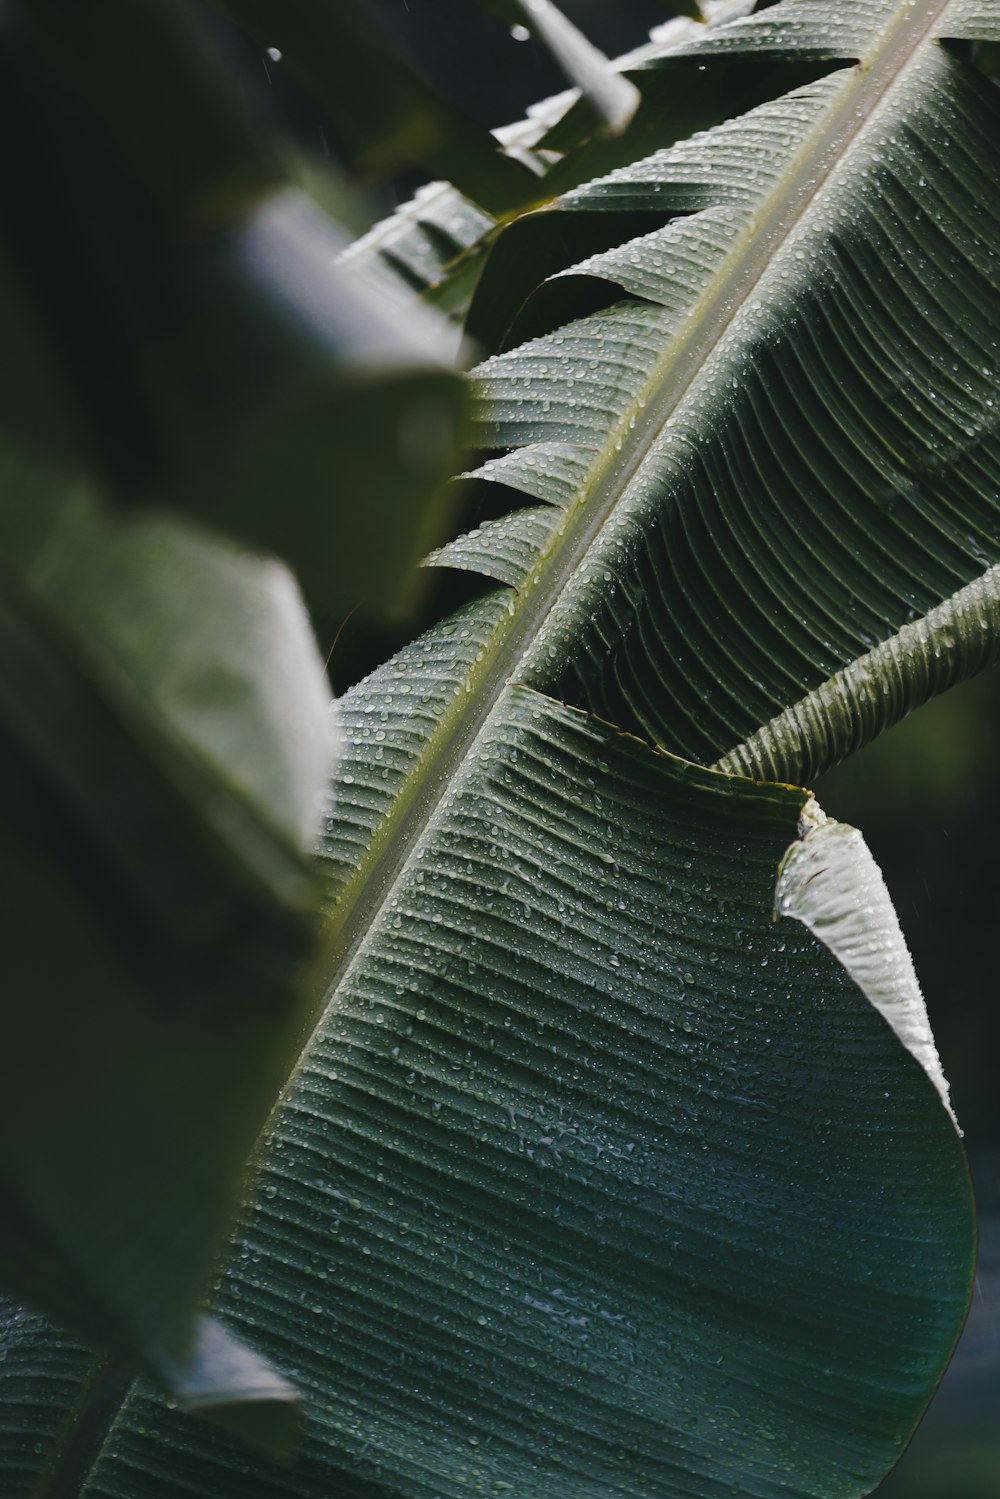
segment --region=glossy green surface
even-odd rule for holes
[[[784,773],[806,776],[928,693],[991,658],[954,618],[923,651],[890,651],[835,711],[822,687],[957,593],[997,561],[997,173],[995,92],[944,39],[1000,31],[996,5],[788,1],[701,45],[707,71],[743,54],[811,63],[825,73],[738,119],[571,192],[543,218],[556,235],[603,214],[610,225],[655,211],[669,221],[563,274],[495,314],[513,346],[478,371],[483,477],[532,501],[447,547],[440,559],[501,581],[356,687],[343,704],[347,747],[322,859],[331,914],[325,1004],[260,1146],[261,1179],[215,1301],[219,1314],[301,1386],[307,1410],[302,1454],[293,1467],[271,1466],[170,1412],[142,1389],[76,1425],[104,1435],[74,1476],[85,1496],[366,1496],[632,1496],[636,1499],[851,1499],[875,1486],[917,1421],[954,1343],[968,1297],[973,1247],[971,1204],[960,1143],[933,1084],[825,947],[771,914],[776,872],[806,793],[704,770],[805,698],[823,712],[825,743],[785,741]],[[9,1411],[16,1460],[37,1424],[37,1482],[64,1449],[29,1378],[17,1377]],[[54,1341],[41,1337],[36,1368],[52,1368]]]
[[[272,1468],[135,1394],[124,1405],[80,1492],[91,1495],[394,1493],[709,1494],[854,1493],[891,1463],[945,1357],[968,1293],[970,1205],[957,1139],[931,1084],[834,960],[796,924],[770,921],[775,864],[795,831],[802,793],[729,779],[664,757],[524,688],[504,694],[467,775],[438,818],[434,840],[395,883],[393,897],[292,1082],[263,1163],[260,1192],[218,1300],[225,1321],[297,1378],[308,1399],[303,1449],[293,1469]]]

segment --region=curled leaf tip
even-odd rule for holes
[[[923,998],[910,955],[881,872],[859,830],[827,817],[813,798],[808,799],[800,817],[800,838],[788,848],[780,865],[775,891],[775,916],[789,916],[803,923],[836,957],[928,1075],[958,1129]]]

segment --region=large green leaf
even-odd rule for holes
[[[1000,463],[997,96],[956,42],[1000,37],[994,0],[854,0],[837,6],[790,0],[699,45],[706,72],[748,54],[825,68],[824,76],[711,131],[581,188],[507,235],[571,237],[600,214],[645,231],[560,272],[526,302],[520,281],[495,315],[514,345],[480,370],[483,481],[518,505],[437,555],[498,583],[350,693],[340,810],[323,845],[331,911],[326,1007],[287,1082],[260,1151],[261,1184],[216,1297],[219,1314],[302,1384],[309,1409],[302,1456],[292,1469],[261,1464],[136,1390],[60,1424],[88,1367],[87,1353],[11,1315],[8,1472],[45,1495],[54,1470],[86,1495],[322,1496],[599,1495],[845,1499],[870,1490],[909,1436],[953,1346],[969,1292],[973,1235],[967,1178],[897,927],[856,838],[818,825],[805,792],[740,776],[805,777],[995,654]]]
[[[963,1170],[933,1087],[838,967],[801,932],[770,924],[775,863],[794,832],[803,794],[737,781],[667,759],[523,688],[509,693],[424,858],[397,884],[392,912],[372,952],[313,1045],[284,1110],[265,1169],[260,1210],[247,1231],[222,1309],[273,1354],[295,1343],[297,1379],[314,1392],[310,1441],[294,1473],[263,1469],[191,1431],[178,1467],[176,1420],[138,1393],[127,1405],[85,1492],[256,1494],[530,1492],[620,1494],[783,1491],[789,1469],[803,1492],[844,1493],[888,1464],[913,1424],[916,1392],[937,1373],[966,1293],[968,1202]]]

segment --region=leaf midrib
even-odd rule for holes
[[[496,628],[484,663],[471,671],[463,701],[434,735],[342,896],[314,972],[316,988],[325,991],[318,1018],[275,1105],[276,1112],[293,1084],[334,997],[359,953],[379,911],[468,760],[470,750],[497,706],[504,688],[545,642],[546,630],[602,531],[646,463],[666,426],[698,382],[775,259],[845,159],[848,150],[866,133],[874,114],[937,27],[952,0],[940,0],[918,15],[904,3],[866,60],[855,65],[855,82],[845,87],[833,110],[805,135],[795,156],[738,238],[683,329],[671,339],[639,398],[624,411],[564,526],[514,599],[514,610]]]

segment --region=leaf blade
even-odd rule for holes
[[[525,689],[512,689],[435,845],[398,888],[399,929],[388,915],[301,1070],[264,1168],[264,1188],[222,1295],[222,1314],[239,1329],[251,1283],[268,1264],[274,1322],[261,1332],[267,1354],[297,1343],[305,1387],[315,1391],[302,1461],[293,1472],[267,1471],[142,1400],[131,1401],[93,1479],[96,1489],[127,1492],[141,1470],[151,1499],[170,1492],[173,1443],[209,1461],[217,1493],[313,1495],[334,1480],[352,1492],[446,1494],[526,1482],[565,1494],[709,1494],[734,1481],[758,1496],[787,1492],[790,1463],[801,1493],[847,1495],[883,1471],[924,1400],[911,1361],[942,1357],[967,1296],[971,1246],[956,1230],[970,1212],[961,1151],[932,1085],[828,953],[769,921],[775,858],[794,831],[803,792],[739,782],[669,760]],[[756,952],[757,993],[728,985],[736,923]],[[621,898],[639,918],[625,947],[613,922]],[[900,1321],[894,1301],[903,1261],[914,1315]],[[317,1305],[339,1324],[336,1339],[312,1339]],[[428,945],[437,954],[433,986],[411,974]],[[502,843],[507,859],[489,860],[489,840]],[[878,1252],[891,1220],[894,1254]]]

